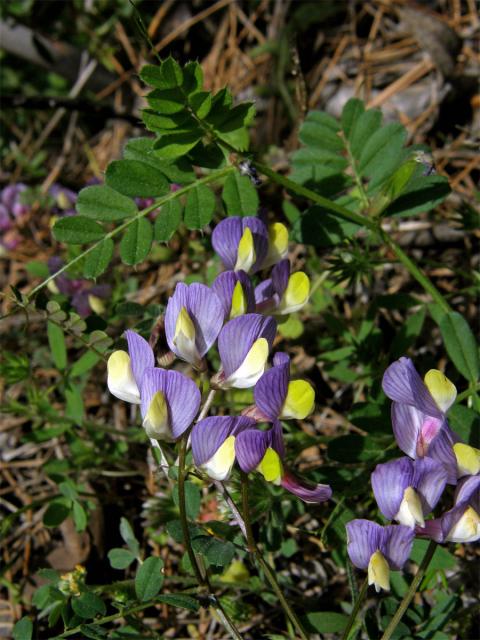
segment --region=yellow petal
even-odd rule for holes
[[[240,367],[225,380],[224,384],[226,387],[247,388],[254,386],[263,373],[265,369],[269,351],[269,346],[266,338],[259,338],[253,344]]]
[[[231,309],[229,319],[245,314],[247,310],[247,300],[242,285],[240,281],[238,281],[235,286],[233,291]]]
[[[287,227],[283,223],[276,222],[268,226],[268,237],[269,247],[267,256],[262,264],[262,268],[270,267],[286,257],[288,252],[288,242],[289,240]]]
[[[461,475],[476,475],[480,470],[480,450],[466,444],[461,443],[457,443],[453,445],[454,452],[457,460],[458,469]]]
[[[379,592],[381,588],[386,591],[390,591],[390,585],[389,576],[390,570],[387,562],[382,553],[378,549],[371,557],[368,566],[368,584],[370,585],[374,584],[376,591]]]
[[[170,424],[168,412],[168,406],[164,395],[161,391],[157,391],[154,395],[143,421],[143,425],[149,437],[163,440],[172,441],[173,437],[170,428]]]
[[[315,403],[315,393],[313,388],[306,380],[297,380],[289,382],[287,394],[280,418],[289,419],[303,419],[313,411]]]
[[[88,302],[90,307],[96,314],[101,315],[105,310],[105,305],[103,301],[98,297],[90,294],[88,297]]]
[[[195,327],[185,307],[182,307],[178,315],[176,323],[175,330],[174,340],[178,338],[181,333],[189,340],[195,340]]]
[[[310,281],[307,275],[303,272],[296,272],[290,276],[287,287],[283,295],[276,313],[283,315],[297,311],[303,307],[308,300],[310,289]]]
[[[235,270],[243,270],[247,272],[249,271],[256,260],[256,256],[252,233],[249,227],[246,227],[240,240],[238,247],[237,259],[235,267]]]
[[[394,519],[400,523],[413,529],[417,524],[423,528],[425,524],[421,502],[418,493],[411,487],[407,487],[404,492],[404,496],[401,503],[399,510]]]
[[[196,333],[194,324],[185,307],[182,307],[178,315],[176,323],[173,341],[178,351],[178,356],[197,367],[200,360],[200,356],[197,349],[195,339]]]
[[[470,505],[465,511],[461,518],[456,523],[448,534],[446,540],[453,542],[465,543],[477,541],[480,537],[480,516]]]
[[[260,463],[256,469],[262,474],[266,481],[279,485],[281,481],[283,473],[283,468],[282,463],[278,454],[276,451],[269,447],[268,447]]]
[[[132,372],[130,357],[128,353],[122,350],[119,350],[112,353],[109,358],[107,364],[107,384],[111,393],[118,398],[131,403],[140,404],[140,393]]]
[[[226,480],[229,476],[235,460],[235,436],[229,435],[216,452],[213,457],[202,466],[210,477],[217,480]]]
[[[450,380],[441,372],[435,369],[431,369],[426,374],[424,378],[424,382],[441,411],[446,412],[454,402],[456,398],[457,392],[456,388]]]
[[[250,576],[249,572],[244,563],[240,560],[234,560],[230,565],[226,571],[219,577],[220,581],[227,583],[240,583],[245,582],[249,580]]]

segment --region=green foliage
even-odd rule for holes
[[[222,197],[227,214],[231,216],[252,216],[256,215],[259,205],[259,198],[256,190],[247,176],[243,176],[236,172],[227,177],[223,188]]]
[[[444,315],[440,322],[440,328],[447,352],[459,372],[470,382],[474,383],[478,380],[480,367],[479,358],[478,347],[472,332],[467,322],[463,316],[455,311]]]
[[[157,595],[160,590],[163,583],[163,576],[162,572],[163,566],[162,558],[154,557],[153,556],[146,559],[138,568],[135,578],[135,590],[137,597],[140,601],[145,601],[150,600]]]

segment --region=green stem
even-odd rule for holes
[[[361,588],[360,592],[354,601],[354,605],[346,626],[343,633],[341,640],[347,640],[347,639],[354,624],[368,589],[368,580],[366,577]]]
[[[465,399],[471,396],[476,394],[477,391],[480,391],[480,383],[475,383],[477,384],[472,383],[470,387],[463,392],[459,394],[458,395],[456,399],[456,403],[462,402]]]
[[[432,540],[430,542],[424,557],[422,560],[418,570],[412,581],[410,586],[407,592],[381,638],[381,640],[390,640],[396,628],[409,606],[411,601],[415,595],[422,579],[436,550],[437,543]]]
[[[178,190],[160,198],[152,205],[142,210],[137,214],[109,232],[100,240],[92,245],[61,268],[55,273],[51,275],[34,288],[26,297],[25,306],[31,300],[33,296],[55,278],[73,265],[81,260],[103,242],[105,239],[112,238],[128,227],[132,223],[144,217],[159,207],[170,201],[174,200],[187,193],[199,185],[209,183],[221,179],[236,169],[231,165],[220,170],[215,171],[204,177]]]
[[[247,474],[241,472],[242,501],[243,519],[245,526],[246,538],[249,552],[254,555],[257,561],[263,570],[284,611],[296,630],[299,636],[304,640],[308,640],[308,636],[304,630],[300,621],[286,599],[279,585],[274,572],[270,566],[263,557],[261,552],[256,543],[253,533],[250,517],[249,501],[248,478]]]

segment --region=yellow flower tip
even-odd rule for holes
[[[268,244],[269,248],[268,253],[262,265],[264,269],[278,262],[286,257],[288,252],[288,242],[289,240],[287,227],[284,224],[277,222],[268,225]]]
[[[303,272],[296,272],[290,276],[287,287],[283,295],[278,308],[278,313],[283,314],[292,313],[299,310],[307,303],[310,292],[310,281],[307,275]]]
[[[226,571],[220,576],[220,580],[225,583],[241,583],[245,582],[249,580],[250,576],[249,572],[244,563],[240,560],[234,560],[230,565]]]
[[[225,387],[248,388],[254,386],[263,373],[265,369],[269,351],[269,346],[266,338],[259,338],[253,344],[239,368],[228,377],[224,382]]]
[[[235,436],[229,435],[225,440],[210,460],[207,461],[203,466],[207,474],[213,479],[222,481],[228,478],[235,460]]]
[[[373,584],[377,593],[382,589],[386,591],[390,591],[390,581],[389,577],[390,571],[387,561],[381,552],[378,549],[371,557],[368,566],[368,584],[371,585]]]
[[[88,297],[88,302],[90,307],[96,314],[101,315],[105,310],[105,305],[103,301],[98,297],[90,294]]]
[[[453,447],[457,462],[458,470],[461,476],[464,475],[476,475],[480,470],[480,450],[466,444],[460,443],[455,443]]]
[[[107,362],[107,384],[110,391],[114,396],[122,400],[136,404],[140,403],[140,395],[139,390],[133,375],[130,358],[127,352],[121,350],[117,350],[111,354]]]
[[[448,534],[446,538],[447,541],[462,543],[475,542],[480,538],[480,516],[470,505],[465,511],[461,518],[459,519]]]
[[[279,485],[281,482],[283,474],[283,468],[282,463],[278,454],[275,450],[270,447],[268,447],[262,459],[257,468],[257,469],[263,476],[266,481]]]
[[[457,393],[455,385],[440,371],[435,369],[431,369],[426,374],[424,378],[425,384],[436,403],[442,412],[446,412],[452,405],[455,401]]]
[[[404,492],[404,496],[400,506],[399,510],[394,519],[400,523],[411,528],[413,528],[418,525],[424,528],[425,524],[421,502],[418,494],[413,487],[407,487]]]
[[[178,339],[182,335],[187,339],[192,342],[195,338],[195,327],[192,320],[189,315],[185,307],[182,307],[178,315],[176,323],[175,330],[174,340]]]
[[[164,395],[161,391],[157,391],[154,395],[143,421],[143,427],[145,428],[147,435],[151,438],[159,439],[168,441],[172,441],[173,437],[170,428],[170,424],[168,410],[168,406]]]
[[[247,310],[247,300],[242,285],[240,281],[238,281],[235,286],[233,291],[231,309],[229,319],[245,314]]]
[[[289,381],[287,395],[282,409],[281,418],[286,419],[303,419],[309,415],[314,410],[315,402],[315,392],[311,384],[304,380]]]
[[[238,246],[237,259],[235,267],[235,270],[243,270],[247,272],[249,271],[256,260],[256,256],[253,239],[253,235],[249,227],[246,227],[241,238]]]

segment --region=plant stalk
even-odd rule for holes
[[[348,620],[347,624],[344,630],[341,640],[347,640],[351,630],[355,623],[360,609],[368,589],[368,580],[369,579],[365,578],[360,591],[356,599],[355,599],[353,608]]]
[[[263,557],[261,552],[256,543],[253,533],[250,517],[248,482],[248,475],[241,471],[242,503],[243,519],[245,526],[247,544],[249,552],[254,555],[257,561],[263,570],[270,584],[287,616],[293,625],[302,640],[308,640],[308,636],[304,630],[300,621],[285,597],[279,585],[274,572]]]
[[[429,545],[416,574],[413,579],[407,592],[381,638],[381,640],[390,640],[396,628],[409,606],[423,578],[436,549],[437,543],[432,540]]]

